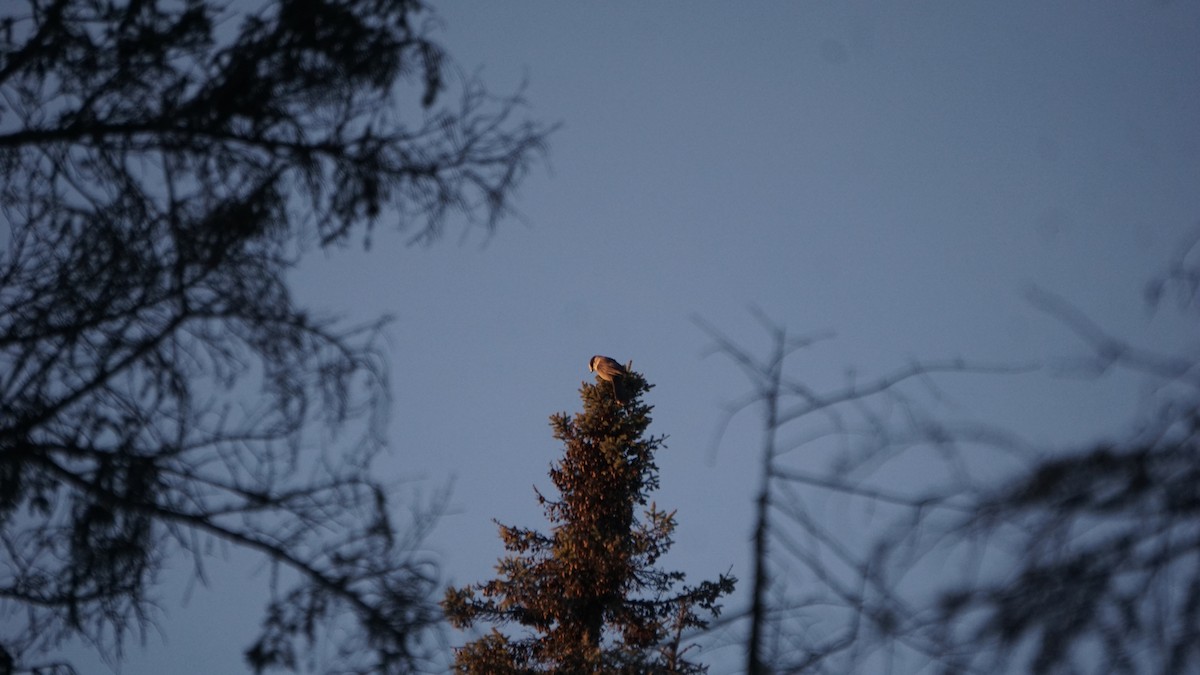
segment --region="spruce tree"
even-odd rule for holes
[[[660,511],[647,497],[660,484],[654,454],[664,446],[665,437],[647,435],[652,407],[640,399],[651,387],[639,373],[631,371],[623,377],[624,403],[618,403],[609,383],[581,384],[584,411],[571,418],[566,412],[550,416],[555,438],[565,443],[565,455],[549,472],[560,496],[553,500],[534,490],[552,526],[549,535],[532,529],[497,524],[508,555],[498,563],[496,580],[448,590],[442,605],[451,623],[459,629],[490,623],[491,632],[456,651],[456,671],[466,673],[703,673],[707,669],[684,658],[679,639],[684,628],[704,627],[719,611],[718,598],[731,592],[736,579],[727,575],[689,588],[681,572],[661,570],[655,563],[671,546],[675,512]],[[525,630],[502,632],[499,627],[514,624]]]

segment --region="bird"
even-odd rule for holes
[[[618,404],[623,404],[623,379],[627,372],[626,368],[610,357],[599,355],[594,355],[589,362],[589,372],[595,372],[602,379],[611,383],[614,397]]]

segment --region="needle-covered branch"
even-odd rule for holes
[[[685,658],[680,636],[684,630],[703,627],[720,612],[719,599],[732,591],[734,579],[726,575],[694,587],[682,586],[684,574],[658,568],[659,558],[669,550],[676,517],[648,500],[659,481],[655,458],[665,439],[646,435],[651,407],[640,399],[651,388],[639,373],[629,370],[623,377],[624,395],[620,403],[606,381],[581,386],[584,411],[572,417],[562,412],[551,417],[554,436],[566,445],[565,455],[549,472],[560,496],[556,501],[537,495],[553,527],[550,534],[500,525],[501,538],[510,555],[500,561],[496,580],[448,590],[441,606],[454,627],[494,627],[491,632],[457,650],[456,670],[466,673],[697,673],[705,668]]]

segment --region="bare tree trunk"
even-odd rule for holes
[[[762,392],[765,408],[760,487],[757,499],[753,545],[753,562],[752,597],[750,611],[751,624],[747,649],[747,675],[761,675],[767,672],[762,660],[762,636],[766,610],[766,591],[769,581],[766,566],[770,493],[776,429],[778,425],[778,409],[782,366],[786,352],[786,331],[780,328],[773,330],[776,343],[774,356],[763,374],[766,386]]]

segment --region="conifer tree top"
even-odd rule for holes
[[[554,437],[564,443],[564,455],[549,470],[558,498],[536,494],[551,525],[549,534],[532,529],[498,525],[508,555],[499,561],[495,580],[448,590],[442,605],[452,624],[460,629],[488,623],[493,632],[458,649],[455,669],[464,673],[587,672],[637,673],[642,672],[695,673],[705,669],[682,658],[679,636],[682,629],[707,625],[701,614],[717,616],[719,597],[732,591],[734,578],[727,576],[693,587],[683,586],[684,574],[658,568],[658,559],[671,547],[675,513],[661,511],[648,497],[660,482],[654,454],[664,447],[665,436],[647,435],[652,407],[641,398],[653,387],[639,373],[630,369],[612,379],[599,373],[595,384],[581,384],[583,411],[571,416],[564,412],[550,416]]]

